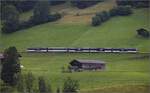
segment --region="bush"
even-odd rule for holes
[[[116,16],[117,16],[117,11],[116,10],[118,9],[114,8],[110,10],[109,9],[109,13],[111,17]]]
[[[150,37],[150,32],[145,29],[142,28],[137,30],[137,34],[141,36],[146,38]]]
[[[97,13],[96,14],[92,19],[92,24],[93,26],[97,26],[101,24],[103,22],[107,21],[110,17],[109,13],[105,11]]]
[[[61,14],[57,13],[55,14],[49,15],[47,20],[42,20],[40,21],[36,19],[35,19],[32,15],[28,21],[24,21],[20,23],[19,28],[20,29],[24,29],[29,28],[33,26],[45,23],[50,22],[51,22],[55,21],[61,18]]]
[[[1,18],[2,22],[2,33],[10,33],[14,32],[19,29],[19,13],[16,9],[15,6],[11,5],[6,5],[8,6],[3,7],[3,11],[1,12],[2,14],[1,13],[2,18],[1,16],[2,20]]]
[[[98,13],[95,15],[98,16],[101,20],[103,22],[107,21],[110,17],[109,13],[105,11]]]
[[[122,16],[124,16],[132,14],[132,11],[130,6],[118,6],[116,9],[117,15]]]
[[[118,0],[116,1],[117,5],[121,6],[119,5],[123,6],[130,5],[133,7],[140,8],[141,6],[141,8],[145,7],[143,8],[150,7],[150,1],[148,0]]]
[[[132,14],[132,10],[130,6],[119,6],[117,7],[116,7],[110,10],[109,12],[111,16],[124,16]]]
[[[132,14],[132,11],[130,6],[119,6],[114,8],[110,10],[108,11],[110,12],[104,11],[97,13],[96,14],[92,19],[92,26],[97,26],[101,24],[101,23],[106,21],[110,19],[111,17],[116,16],[126,16]]]
[[[93,26],[97,26],[101,24],[101,20],[99,16],[96,16],[92,18],[92,24]]]
[[[79,84],[77,80],[74,80],[69,77],[65,80],[63,88],[63,93],[78,93],[79,88]]]

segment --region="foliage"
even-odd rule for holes
[[[13,93],[14,90],[13,87],[9,86],[5,84],[4,84],[0,86],[0,93]]]
[[[26,92],[31,93],[33,92],[33,87],[35,79],[35,78],[31,72],[29,72],[29,73],[25,75],[25,82],[26,88]]]
[[[72,0],[71,2],[73,6],[75,6],[79,8],[79,9],[83,9],[89,7],[98,3],[99,2],[105,1],[103,0],[98,0],[90,1],[86,0],[88,1],[78,0]]]
[[[102,22],[100,17],[98,16],[96,16],[92,18],[92,24],[93,26],[97,26],[101,24]]]
[[[127,6],[119,6],[114,8],[110,10],[108,11],[110,12],[104,11],[100,12],[95,14],[95,15],[92,19],[92,26],[97,26],[104,22],[108,20],[112,17],[117,16],[126,16],[132,14],[132,12],[131,7]]]
[[[47,22],[48,21],[49,11],[49,5],[50,5],[48,1],[38,1],[34,8],[33,14],[33,18],[32,16],[33,20],[32,18],[33,22],[36,24],[43,23],[43,22]]]
[[[78,93],[79,88],[79,84],[77,80],[74,80],[69,77],[65,80],[63,88],[63,93]]]
[[[150,32],[147,30],[142,28],[137,30],[136,30],[138,35],[139,35],[146,38],[150,37]]]
[[[49,86],[47,85],[43,76],[40,76],[38,80],[39,90],[40,93],[51,93],[52,92],[50,84]]]
[[[11,5],[12,5],[16,7],[19,12],[23,12],[28,11],[32,9],[33,9],[34,5],[36,4],[37,0],[2,0],[0,1],[3,9],[4,6]]]
[[[116,1],[117,5],[124,5],[122,6],[131,5],[133,7],[139,8],[142,7],[140,8],[146,7],[144,8],[149,7],[150,7],[149,2],[150,4],[150,1],[148,0],[118,0]]]
[[[18,80],[17,88],[16,86],[18,92],[21,93],[25,93],[26,89],[25,84],[25,78],[21,73]]]
[[[49,5],[50,7],[49,1],[38,1],[35,6],[34,8],[33,15],[34,16],[31,16],[29,20],[21,22],[19,20],[19,13],[16,9],[14,5],[13,7],[13,4],[6,6],[2,8],[2,13],[1,17],[3,21],[2,28],[2,33],[10,33],[14,32],[18,30],[29,28],[36,25],[43,24],[43,23],[55,21],[61,18],[61,14],[58,13],[52,14],[49,13]]]
[[[6,84],[12,85],[16,85],[17,83],[17,81],[19,77],[19,75],[21,71],[19,59],[19,55],[16,48],[14,47],[10,47],[7,49],[5,49],[4,54],[4,59],[2,63],[2,67],[1,78]]]
[[[2,26],[3,24],[2,31],[4,33],[11,33],[19,29],[19,14],[15,7],[12,5],[7,5],[9,6],[5,6],[3,11],[5,12],[2,12]]]
[[[57,87],[56,93],[61,93],[60,90],[60,89],[61,88]]]
[[[108,12],[104,11],[103,11],[99,13],[96,13],[96,17],[97,15],[101,20],[103,22],[107,21],[109,18],[110,17]]]
[[[115,8],[116,10],[116,15],[123,16],[129,15],[132,14],[132,10],[130,6],[119,6]]]

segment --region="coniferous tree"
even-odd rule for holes
[[[12,85],[16,85],[17,83],[18,78],[19,80],[19,76],[21,71],[19,59],[19,55],[16,48],[14,47],[10,47],[7,49],[5,49],[4,54],[4,59],[2,63],[2,67],[1,78],[6,84]]]

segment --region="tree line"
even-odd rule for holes
[[[116,1],[117,5],[123,5],[124,6],[129,5],[136,8],[146,8],[150,7],[150,1],[148,0],[118,0]]]
[[[91,22],[92,26],[96,26],[100,25],[104,22],[108,20],[112,17],[117,16],[127,16],[133,13],[131,7],[129,6],[117,6],[119,7],[114,7],[114,8],[108,11],[104,11],[96,13],[94,17],[92,17],[92,24]]]
[[[50,6],[48,1],[38,1],[35,5],[33,11],[33,15],[28,19],[30,20],[24,21],[20,21],[19,18],[20,13],[19,12],[15,6],[10,4],[6,5],[2,7],[1,15],[2,25],[2,33],[11,33],[19,30],[24,29],[37,25],[44,23],[49,22],[55,21],[61,18],[61,15],[59,13],[51,14],[50,15],[49,6]]]
[[[51,84],[46,82],[46,81],[45,77],[41,76],[40,76],[37,78],[30,72],[23,74],[21,72],[21,67],[19,57],[21,57],[21,55],[20,55],[15,47],[9,47],[7,50],[6,48],[3,54],[4,57],[1,63],[2,67],[0,75],[1,76],[0,78],[3,82],[4,83],[0,82],[0,93],[11,93],[15,91],[15,92],[20,93],[52,93],[55,91],[52,91]],[[64,85],[63,83],[62,89],[59,87],[57,87],[56,92],[59,93],[78,93],[79,87],[79,83],[78,81],[73,79],[69,77],[64,80]]]
[[[41,0],[2,0],[0,1],[1,3],[1,7],[3,7],[7,5],[14,5],[17,9],[19,12],[23,12],[28,11],[34,8],[34,5],[39,1],[43,1]],[[84,0],[86,1],[82,0],[47,0],[50,5],[57,5],[65,3],[70,2],[71,4],[72,5],[79,8],[85,8],[98,3],[99,2],[105,1],[103,0],[92,0],[94,1],[90,0]]]

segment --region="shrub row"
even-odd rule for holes
[[[132,14],[132,11],[130,6],[120,6],[116,7],[107,12],[108,11],[105,11],[97,13],[96,14],[92,19],[92,26],[97,26],[106,21],[110,19],[111,17],[116,16],[126,16]]]
[[[33,16],[31,16],[31,17],[28,21],[24,21],[20,23],[20,29],[24,29],[29,28],[33,26],[38,25],[49,22],[52,22],[57,20],[61,18],[61,15],[59,13],[55,13],[57,14],[49,15],[47,20],[40,20],[40,21],[36,19],[35,20]]]
[[[131,5],[132,7],[139,8],[143,8],[150,7],[150,1],[148,0],[118,0],[116,1],[117,5],[124,5],[122,6]]]
[[[57,20],[61,18],[61,14],[57,13],[55,14],[49,15],[47,20],[40,19],[42,20],[38,19],[35,19],[35,17],[31,16],[29,20],[27,21],[19,22],[18,24],[16,23],[8,22],[4,24],[6,25],[3,25],[2,29],[2,33],[9,33],[16,32],[16,31],[28,28],[41,24],[49,22],[52,22]]]

